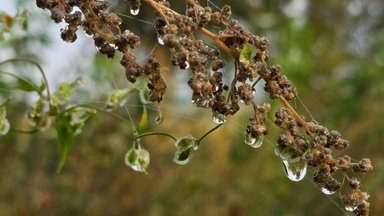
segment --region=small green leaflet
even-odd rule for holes
[[[248,64],[252,62],[255,57],[257,53],[257,48],[251,44],[249,43],[245,43],[247,44],[244,44],[243,48],[240,53],[239,60],[242,63]]]

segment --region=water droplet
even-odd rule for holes
[[[109,43],[109,46],[113,47],[116,51],[118,47],[113,43]]]
[[[354,212],[352,211],[356,210],[357,206],[350,205],[346,205],[345,207],[344,205],[345,210],[349,212]]]
[[[249,145],[254,148],[258,148],[261,147],[262,143],[263,145],[264,136],[262,135],[260,136],[257,138],[256,137],[256,141],[253,145]]]
[[[288,150],[288,148],[281,148],[281,146],[277,144],[276,143],[274,150],[275,155],[280,157],[283,160],[287,160],[291,157],[291,153]]]
[[[131,9],[130,12],[132,15],[137,15],[139,13],[139,9]]]
[[[192,99],[192,104],[198,107],[208,108],[210,105],[211,100],[207,98],[194,98],[196,99]]]
[[[164,120],[162,111],[161,111],[159,106],[156,107],[157,113],[157,117],[155,119],[156,124],[161,124],[163,121]]]
[[[245,133],[244,140],[244,142],[248,145],[252,145],[256,143],[256,138],[255,138],[249,133]]]
[[[329,195],[331,195],[335,193],[337,191],[332,191],[324,187],[322,187],[321,190],[324,194]]]
[[[283,160],[284,169],[287,176],[290,180],[297,182],[301,180],[305,177],[307,170],[307,163],[305,159],[299,158],[297,161],[295,157],[295,159],[285,160]]]
[[[263,143],[264,137],[265,136],[261,135],[258,137],[254,137],[250,134],[249,133],[245,133],[244,140],[245,143],[250,146],[254,148],[260,148]]]
[[[157,37],[158,42],[160,45],[164,45],[164,41],[162,37],[160,36]]]
[[[190,65],[188,61],[185,61],[185,69],[189,69]]]
[[[227,119],[226,115],[216,112],[214,112],[212,116],[212,119],[214,123],[220,125],[218,124],[222,124],[226,122],[226,117]]]
[[[1,121],[3,122],[0,122],[0,135],[4,135],[8,133],[10,129],[10,124],[8,120],[4,118],[5,119],[0,120]]]
[[[162,115],[158,115],[155,120],[156,124],[161,124],[162,123],[164,119]]]

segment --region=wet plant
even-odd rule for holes
[[[141,145],[141,140],[148,136],[160,135],[171,138],[176,148],[174,162],[181,165],[189,163],[204,138],[224,124],[228,122],[227,117],[238,113],[241,103],[253,110],[244,132],[244,143],[254,148],[258,148],[263,144],[264,138],[268,133],[266,119],[272,107],[268,103],[258,104],[255,98],[255,87],[261,79],[265,82],[264,90],[271,99],[279,100],[282,105],[274,114],[274,123],[285,131],[276,139],[275,154],[281,158],[284,170],[288,178],[293,181],[300,181],[306,176],[308,167],[314,168],[313,180],[325,195],[338,194],[345,209],[358,215],[369,215],[369,195],[361,190],[360,183],[362,176],[373,169],[371,162],[367,157],[355,162],[347,155],[335,157],[333,152],[346,150],[351,145],[338,131],[330,130],[313,120],[307,121],[290,105],[290,101],[297,97],[297,91],[284,73],[282,67],[269,63],[268,38],[252,34],[236,20],[231,17],[231,6],[225,6],[216,12],[211,7],[203,7],[195,0],[185,0],[186,9],[184,14],[172,10],[170,1],[156,0],[129,0],[131,15],[137,15],[140,11],[141,3],[147,4],[153,9],[155,16],[153,23],[157,36],[158,44],[168,49],[171,56],[170,61],[173,65],[190,72],[189,79],[185,81],[191,92],[191,102],[196,108],[212,110],[212,119],[216,126],[198,139],[191,135],[176,138],[166,133],[156,132],[147,132],[147,115],[144,107],[139,127],[133,129],[133,138],[131,148],[126,152],[125,163],[135,171],[145,172],[150,162],[150,153]],[[37,6],[50,11],[52,19],[57,23],[65,22],[66,26],[61,31],[61,36],[64,41],[71,43],[75,41],[80,30],[90,37],[101,54],[114,59],[116,51],[122,54],[120,62],[128,81],[138,85],[133,88],[116,90],[110,93],[104,109],[65,104],[77,85],[83,83],[81,79],[60,85],[57,91],[51,94],[46,78],[41,86],[27,82],[21,77],[15,77],[20,81],[24,81],[32,91],[37,92],[40,97],[26,114],[33,131],[43,130],[53,123],[58,135],[61,157],[61,161],[58,170],[62,169],[74,142],[74,137],[80,133],[86,121],[97,112],[115,116],[111,111],[127,102],[129,93],[140,92],[143,96],[142,103],[160,103],[166,93],[167,86],[160,69],[161,65],[153,56],[149,56],[144,62],[138,61],[132,51],[140,46],[140,37],[128,29],[120,29],[121,19],[117,14],[110,11],[109,1],[84,0],[36,0]],[[4,135],[9,131],[10,125],[6,115],[7,101],[0,101],[0,135]],[[230,83],[224,83],[223,73],[225,65],[221,52],[233,58],[234,66]],[[213,41],[218,47],[209,46],[207,42],[196,37],[198,31]],[[10,59],[0,63],[0,66],[8,62],[21,61],[29,62],[38,66],[44,78],[44,73],[37,63],[24,59]],[[140,77],[146,77],[145,86],[137,84]]]

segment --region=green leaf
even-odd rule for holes
[[[64,113],[56,117],[55,121],[55,125],[54,125],[56,130],[60,148],[60,162],[56,172],[60,173],[60,172],[64,166],[69,154],[69,153],[73,146],[74,140],[75,135],[72,127],[71,126],[71,116],[69,116]]]
[[[34,91],[39,93],[41,92],[40,88],[31,81],[25,78],[15,74],[3,71],[0,71],[0,73],[13,77],[15,80],[12,85],[8,86],[11,88],[17,89],[28,92],[32,92]]]
[[[178,149],[183,151],[189,148],[196,146],[196,138],[192,137],[191,135],[187,135],[187,136],[182,137],[178,139],[175,143],[175,145]]]
[[[240,53],[239,60],[242,63],[248,64],[252,62],[254,57],[256,56],[257,52],[257,48],[251,44],[249,43],[245,43],[247,44],[244,44],[243,48]]]
[[[36,92],[40,93],[40,91],[39,87],[33,84],[29,81],[28,81],[25,79],[18,79],[15,83],[15,88],[19,89],[23,91],[30,92],[36,91]]]
[[[41,82],[41,85],[39,87],[40,92],[42,92],[46,89],[46,85],[45,82]]]
[[[148,117],[147,110],[144,104],[143,107],[143,111],[139,125],[138,129],[137,130],[140,135],[142,133],[147,129],[148,125]]]
[[[191,150],[193,149],[189,148],[187,150],[180,152],[182,153],[178,155],[178,159],[179,161],[183,161],[187,160],[191,153]]]
[[[75,136],[81,133],[82,128],[84,127],[85,123],[90,117],[92,115],[97,112],[95,110],[90,108],[76,107],[72,107],[67,109],[67,110],[56,117],[54,126],[56,130],[58,138],[60,149],[60,163],[57,171],[60,172],[64,165],[73,146]]]

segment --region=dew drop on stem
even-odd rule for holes
[[[163,121],[164,120],[163,115],[158,115],[155,120],[156,124],[161,124]]]
[[[335,193],[337,191],[334,191],[330,190],[325,187],[322,187],[321,190],[324,194],[329,195],[331,195]]]
[[[249,133],[245,133],[244,140],[244,142],[248,145],[252,145],[256,143],[256,138],[255,138]]]
[[[259,148],[263,144],[264,136],[265,135],[261,135],[257,137],[253,137],[252,134],[248,133],[245,133],[244,140],[245,143],[250,146],[254,148]]]

